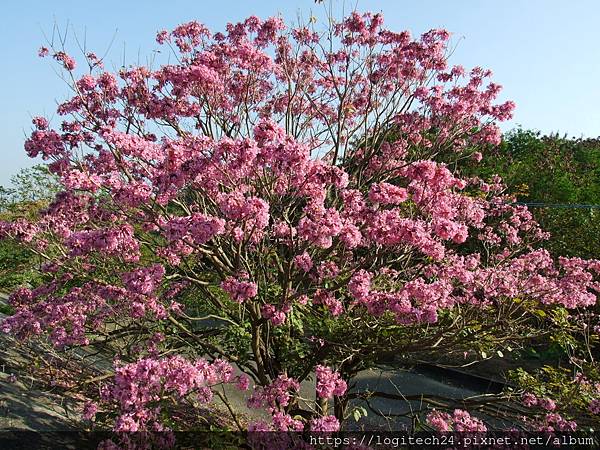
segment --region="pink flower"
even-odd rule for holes
[[[168,31],[164,30],[162,30],[158,32],[156,38],[156,42],[159,44],[163,44],[168,40],[169,36],[169,35]]]
[[[236,386],[238,389],[243,391],[248,390],[250,382],[250,381],[249,377],[243,374],[242,373],[239,377],[238,375],[238,381],[236,382]]]
[[[268,304],[262,305],[261,311],[262,317],[269,320],[272,324],[272,325],[276,326],[280,325],[284,323],[286,319],[286,315],[284,311],[278,310],[274,305]]]
[[[396,205],[406,201],[408,197],[408,191],[404,188],[398,187],[388,183],[372,184],[369,193],[369,200],[374,203],[378,203],[384,205]]]
[[[324,290],[317,290],[313,298],[313,304],[319,304],[324,305],[330,312],[334,316],[338,316],[342,314],[344,310],[342,303],[332,294]]]
[[[316,391],[319,396],[323,398],[330,398],[334,396],[339,396],[344,395],[347,389],[347,385],[337,372],[333,372],[330,368],[319,365],[316,368],[316,376],[317,378]]]
[[[452,418],[448,413],[440,412],[435,410],[427,415],[426,419],[427,423],[437,431],[442,432],[446,432],[451,431]]]
[[[371,283],[372,275],[368,272],[362,269],[360,269],[353,275],[348,284],[348,290],[354,299],[359,301],[363,300],[367,300],[371,287]]]
[[[123,283],[130,291],[142,294],[150,294],[156,289],[164,277],[165,271],[164,267],[159,264],[155,264],[148,267],[138,269],[132,272],[129,272],[122,275]]]
[[[86,402],[83,408],[82,417],[85,420],[93,420],[98,410],[98,407],[96,403],[92,402]]]
[[[310,211],[308,215],[304,217],[299,221],[297,229],[300,237],[308,241],[316,246],[324,249],[329,248],[333,245],[333,238],[341,232],[343,225],[338,211],[331,209],[326,210]]]
[[[38,130],[42,131],[47,129],[49,124],[48,123],[47,119],[43,117],[33,117],[32,122]]]
[[[240,278],[228,277],[221,283],[221,288],[230,295],[231,299],[236,302],[241,303],[248,299],[256,296],[258,292],[258,288],[255,282],[247,281],[248,274],[243,273]]]
[[[553,411],[556,409],[556,405],[554,401],[548,398],[543,398],[538,400],[538,406],[548,411]]]
[[[294,262],[296,266],[305,272],[309,272],[313,266],[313,262],[310,256],[307,252],[305,252],[301,254],[294,257]]]
[[[538,400],[536,396],[530,393],[525,393],[522,397],[522,402],[525,406],[530,407],[536,406],[538,404]]]
[[[131,414],[126,414],[119,417],[115,425],[114,430],[118,432],[131,433],[139,431],[139,424],[134,418]]]
[[[471,416],[468,412],[459,409],[455,409],[452,415],[443,412],[435,411],[435,410],[428,414],[426,419],[428,424],[433,427],[436,431],[443,432],[453,431],[462,432],[484,432],[488,430],[484,423],[480,420]]]
[[[293,395],[299,391],[301,385],[295,380],[285,375],[279,375],[271,384],[265,387],[258,387],[248,400],[248,407],[256,409],[256,408],[267,407],[270,411],[275,412],[277,407],[284,407],[288,405]]]
[[[340,232],[339,237],[340,241],[344,243],[350,250],[357,247],[362,243],[363,239],[362,234],[360,230],[355,224],[351,223],[345,223]]]
[[[218,195],[217,199],[220,209],[224,216],[237,225],[233,228],[238,228],[242,233],[235,239],[240,242],[246,234],[255,242],[261,239],[263,230],[268,226],[270,216],[269,213],[269,204],[263,199],[256,197],[245,197],[243,193],[239,191],[235,191],[231,193],[222,193]]]
[[[468,412],[459,409],[455,409],[452,417],[454,430],[460,432],[483,432],[487,431],[487,428],[482,421],[478,419],[471,416]]]
[[[76,66],[75,60],[70,56],[64,52],[60,51],[56,53],[55,52],[54,57],[57,61],[61,62],[64,68],[70,71],[74,70]]]
[[[318,266],[317,272],[319,280],[334,279],[338,275],[340,270],[335,262],[331,261],[325,261]]]
[[[577,424],[573,421],[567,420],[557,413],[549,413],[534,422],[534,426],[536,431],[543,432],[555,432],[553,431],[572,432],[577,430]]]
[[[335,432],[340,430],[340,424],[338,420],[335,416],[328,415],[320,418],[315,418],[310,421],[310,430],[314,432]]]
[[[110,385],[104,385],[101,398],[110,405],[116,405],[119,415],[113,429],[118,432],[133,432],[152,429],[153,424],[157,424],[160,414],[160,407],[156,407],[156,402],[163,396],[172,396],[178,400],[195,391],[197,400],[208,403],[212,397],[211,387],[217,384],[233,382],[233,367],[224,361],[216,360],[211,364],[202,359],[191,362],[180,356],[172,356],[164,358],[145,358],[133,363],[116,367],[114,379]],[[90,412],[94,411],[95,405],[89,405],[86,411]]]
[[[280,431],[301,431],[304,427],[303,423],[300,421],[292,418],[291,416],[278,411],[274,414],[272,419],[275,430]]]

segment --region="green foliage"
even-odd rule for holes
[[[13,221],[19,218],[34,219],[42,208],[47,206],[59,189],[58,181],[55,176],[49,173],[46,166],[40,165],[29,168],[23,169],[16,175],[11,178],[12,187],[8,188],[0,186],[0,220]],[[32,284],[39,278],[39,267],[42,259],[22,245],[11,240],[0,240],[0,292],[9,292],[16,287],[21,285]]]
[[[577,371],[575,377],[572,369],[563,367],[557,367],[547,365],[532,374],[520,368],[510,372],[509,377],[515,384],[539,398],[550,398],[562,405],[566,405],[566,410],[563,411],[563,416],[576,417],[581,432],[589,425],[593,425],[597,420],[589,413],[589,404],[596,396],[594,385],[600,380],[600,376],[595,366],[591,365],[580,368],[581,371]],[[584,378],[578,379],[583,373],[587,374]]]
[[[3,314],[8,316],[14,314],[14,308],[13,308],[9,305],[2,303],[0,303],[0,314]]]
[[[572,139],[556,135],[542,136],[539,132],[517,129],[505,134],[502,145],[479,165],[475,165],[470,169],[474,175],[488,178],[495,174],[500,175],[508,187],[508,192],[516,196],[518,201],[531,203],[600,205],[600,139]],[[531,211],[545,230],[551,233],[550,241],[545,245],[553,254],[565,256],[578,256],[584,258],[599,258],[600,251],[600,208],[550,208],[532,207]]]
[[[25,284],[32,284],[37,277],[36,270],[38,258],[29,251],[18,244],[8,240],[2,240],[0,243],[0,292],[9,292],[16,287]]]
[[[58,179],[48,171],[47,165],[39,165],[28,168],[24,168],[15,175],[11,177],[11,187],[0,186],[0,212],[7,212],[18,210],[24,206],[49,201],[60,189],[60,185]]]

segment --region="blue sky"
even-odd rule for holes
[[[433,28],[445,28],[453,33],[453,42],[459,45],[450,62],[470,67],[478,65],[492,69],[495,81],[504,86],[502,99],[513,99],[517,104],[515,119],[503,127],[507,129],[518,125],[547,132],[558,132],[576,136],[600,137],[600,3],[596,0],[578,0],[570,2],[563,0],[357,0],[345,2],[347,11],[357,4],[359,10],[383,12],[388,27],[397,30],[409,29],[415,35]],[[127,63],[142,61],[157,47],[154,40],[156,31],[190,20],[197,20],[218,31],[228,22],[239,20],[253,14],[264,17],[281,13],[289,22],[301,14],[323,16],[323,7],[312,0],[213,0],[172,0],[168,2],[131,0],[73,1],[32,1],[8,1],[2,5],[3,21],[0,31],[0,54],[3,60],[0,75],[0,131],[3,138],[0,149],[0,184],[7,184],[11,175],[35,162],[27,158],[22,147],[33,115],[52,115],[57,102],[67,96],[67,86],[57,76],[51,63],[36,56],[38,47],[44,43],[44,33],[50,34],[55,21],[63,30],[67,25],[81,39],[85,36],[88,49],[103,54],[114,36],[108,67],[120,65],[124,54]],[[340,13],[344,3],[340,0],[333,0],[334,8]],[[71,40],[69,46],[77,54],[75,41]]]

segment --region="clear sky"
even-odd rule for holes
[[[517,104],[515,118],[504,129],[519,125],[547,132],[558,132],[576,136],[600,137],[600,2],[593,0],[360,0],[346,1],[346,10],[356,3],[359,10],[383,12],[388,27],[397,31],[407,29],[416,35],[433,28],[445,28],[453,33],[453,42],[459,44],[450,62],[468,67],[479,65],[494,70],[494,80],[504,86],[502,99],[513,99]],[[0,32],[0,55],[2,67],[0,71],[0,184],[8,184],[9,177],[21,168],[34,164],[24,153],[23,142],[33,115],[52,115],[57,101],[65,98],[68,92],[66,85],[58,78],[50,61],[37,58],[37,50],[44,41],[44,33],[50,34],[55,21],[63,30],[67,26],[82,39],[85,35],[87,49],[102,55],[114,37],[114,43],[108,58],[108,66],[119,66],[125,53],[126,63],[142,62],[157,46],[154,39],[157,30],[171,28],[184,21],[199,20],[214,30],[221,30],[227,22],[237,21],[253,14],[264,17],[281,13],[287,20],[294,20],[299,14],[321,16],[324,8],[310,0],[177,0],[163,1],[119,0],[86,1],[58,0],[22,0],[3,2]],[[343,5],[342,0],[332,0],[339,13]],[[77,54],[76,43],[71,39],[72,54]]]

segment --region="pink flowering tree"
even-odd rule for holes
[[[166,429],[165,411],[175,414],[187,401],[205,403],[227,383],[250,389],[248,406],[268,410],[271,420],[249,424],[253,430],[338,430],[349,416],[351,400],[378,394],[351,389],[354,375],[375,364],[382,354],[394,353],[406,367],[423,360],[502,350],[542,333],[536,312],[584,308],[596,303],[600,262],[553,257],[538,245],[545,237],[526,208],[511,205],[500,179],[486,181],[463,174],[501,141],[497,122],[510,118],[515,104],[495,102],[501,86],[488,81],[491,72],[448,65],[449,32],[434,29],[417,38],[385,29],[381,14],[354,14],[320,31],[309,25],[287,28],[280,19],[251,17],[215,34],[196,21],[157,34],[157,43],[173,51],[172,63],[155,68],[131,65],[113,73],[91,52],[79,64],[61,48],[40,49],[40,56],[51,55],[62,67],[73,96],[59,105],[56,125],[39,116],[24,147],[30,157],[42,157],[61,181],[62,191],[36,221],[18,220],[0,224],[2,237],[20,242],[44,260],[40,285],[20,288],[9,299],[16,312],[2,323],[2,330],[25,338],[43,336],[65,353],[80,347],[98,348],[116,358],[113,370],[98,378],[101,395],[86,407],[86,417],[103,416],[117,431]],[[456,405],[437,399],[434,413],[424,397],[425,423],[438,428],[481,430],[484,423]],[[300,402],[300,386],[308,381],[314,383],[313,399]]]

